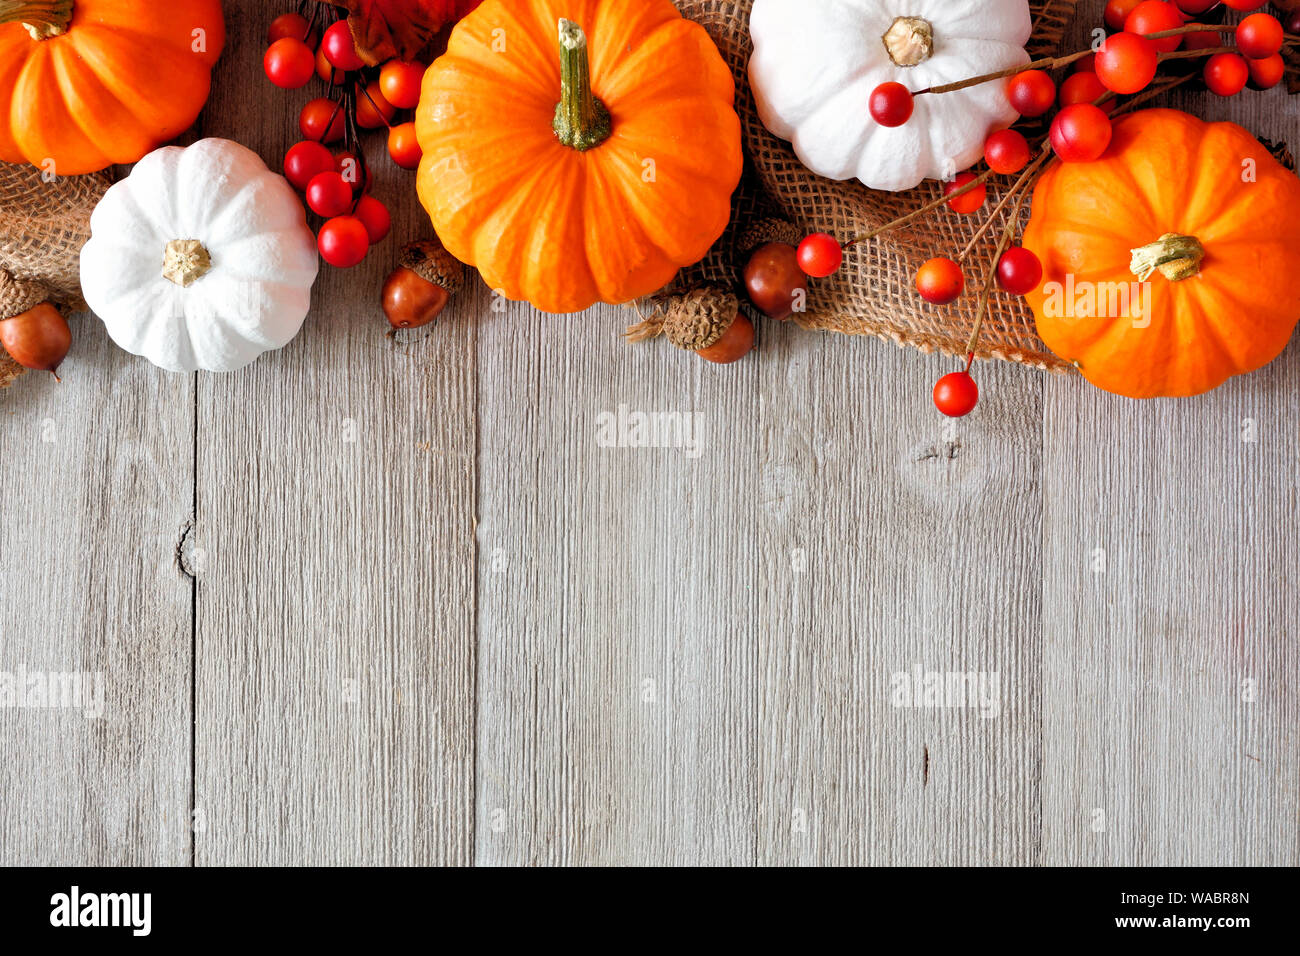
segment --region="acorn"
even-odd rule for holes
[[[740,234],[736,243],[736,251],[742,259],[749,257],[756,249],[771,243],[782,243],[797,247],[805,236],[804,231],[789,221],[773,218],[764,218],[751,223]]]
[[[24,368],[51,372],[58,380],[57,369],[70,350],[71,336],[69,326],[60,312],[48,302],[43,302],[21,313],[0,321],[0,344],[12,359]]]
[[[382,294],[382,307],[393,329],[408,329],[427,325],[439,316],[453,294],[462,287],[464,279],[464,266],[457,260],[436,240],[423,240],[407,244],[401,251],[398,267],[385,279]]]

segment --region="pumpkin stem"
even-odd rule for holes
[[[890,57],[896,65],[907,68],[916,66],[932,57],[934,52],[934,38],[933,27],[927,20],[917,17],[906,17],[900,16],[895,19],[882,39]]]
[[[1167,233],[1155,242],[1132,251],[1131,271],[1143,283],[1157,270],[1170,282],[1179,282],[1198,275],[1206,252],[1201,242],[1196,237]]]
[[[0,0],[0,23],[20,22],[34,40],[42,40],[63,34],[67,30],[73,14],[73,0]]]
[[[211,269],[211,259],[208,252],[198,240],[171,240],[165,248],[162,276],[181,287],[187,287],[205,275]]]
[[[611,119],[608,109],[592,92],[588,51],[586,35],[580,26],[566,19],[559,19],[559,43],[561,74],[561,98],[556,108],[553,128],[560,142],[583,153],[599,145],[611,135]]]

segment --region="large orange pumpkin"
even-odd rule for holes
[[[133,162],[192,126],[208,96],[211,70],[225,42],[221,0],[0,0],[0,160],[46,165],[52,160],[54,173],[66,175],[93,172],[113,164]]]
[[[477,267],[491,287],[550,312],[576,312],[598,301],[624,302],[661,289],[681,267],[699,261],[725,229],[730,217],[730,197],[740,179],[742,158],[732,76],[703,27],[682,18],[669,0],[488,0],[455,27],[446,52],[426,72],[415,124],[422,151],[417,190],[445,247],[459,259]]]
[[[1111,149],[1096,163],[1056,163],[1041,179],[1033,195],[1033,217],[1022,241],[1044,264],[1043,286],[1028,296],[1042,341],[1059,356],[1075,363],[1086,379],[1104,390],[1135,398],[1197,395],[1221,385],[1227,378],[1252,371],[1277,358],[1290,339],[1300,314],[1300,179],[1280,165],[1254,137],[1233,123],[1206,123],[1180,111],[1153,108],[1116,120]]]

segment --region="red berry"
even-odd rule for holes
[[[1236,53],[1221,53],[1213,56],[1207,61],[1204,70],[1205,82],[1211,91],[1221,96],[1228,97],[1236,95],[1243,90],[1250,78],[1250,70],[1245,59]]]
[[[830,276],[839,269],[843,259],[843,251],[840,243],[831,236],[824,233],[814,233],[802,240],[797,250],[797,259],[801,270],[810,277],[822,278]]]
[[[425,68],[424,64],[416,61],[405,61],[393,59],[384,64],[380,72],[379,83],[381,91],[386,99],[395,107],[401,109],[413,109],[418,105]]]
[[[318,237],[318,250],[327,263],[339,268],[349,268],[358,264],[364,259],[369,248],[369,236],[364,224],[358,217],[345,215],[330,219],[322,225]]]
[[[914,113],[914,97],[905,85],[897,82],[887,82],[875,87],[869,98],[869,113],[882,126],[893,128],[905,125]]]
[[[978,387],[970,373],[963,371],[946,375],[936,383],[933,394],[933,398],[936,408],[946,416],[955,418],[967,415],[977,406],[979,395]]]
[[[1248,12],[1256,10],[1264,5],[1265,0],[1223,0],[1224,5],[1234,10],[1241,12]]]
[[[345,71],[353,71],[361,69],[364,65],[356,50],[351,31],[346,20],[341,20],[328,27],[322,37],[322,48],[328,61],[334,66]]]
[[[353,202],[353,193],[350,186],[339,173],[332,169],[317,174],[311,179],[306,190],[306,202],[313,212],[325,218],[341,216],[349,211]]]
[[[366,195],[361,198],[357,204],[354,215],[361,220],[366,229],[370,244],[376,244],[386,237],[391,228],[391,217],[386,205],[372,196]]]
[[[351,187],[354,193],[369,193],[373,185],[373,171],[366,165],[363,173],[363,165],[358,156],[349,151],[342,151],[334,156],[334,167]]]
[[[928,261],[919,268],[915,282],[919,293],[927,302],[940,305],[949,303],[957,299],[963,293],[965,280],[961,266],[953,260],[941,256]]]
[[[1237,46],[1242,54],[1251,59],[1266,59],[1281,52],[1284,40],[1284,33],[1281,22],[1275,17],[1265,13],[1256,13],[1246,18],[1238,25],[1236,33]]]
[[[414,169],[418,166],[422,155],[422,151],[415,133],[415,125],[412,121],[390,127],[388,141],[388,150],[395,163],[403,168]]]
[[[358,126],[367,129],[374,129],[388,125],[388,121],[394,116],[396,109],[382,94],[378,81],[369,84],[363,91],[358,84],[356,104],[356,119]]]
[[[1158,66],[1158,52],[1152,40],[1126,32],[1107,37],[1097,55],[1095,69],[1096,76],[1106,88],[1121,94],[1133,94],[1145,89],[1155,77]]]
[[[1007,250],[999,261],[997,272],[998,281],[1004,290],[1016,295],[1025,295],[1038,288],[1043,276],[1043,269],[1037,256],[1029,250],[1022,247],[1012,247]]]
[[[1179,8],[1167,0],[1143,0],[1129,14],[1125,21],[1124,32],[1143,36],[1179,28],[1184,25],[1185,19]],[[1151,41],[1159,52],[1171,52],[1177,49],[1182,41],[1182,36],[1173,36]]]
[[[1175,0],[1176,4],[1184,14],[1193,15],[1198,15],[1206,12],[1217,4],[1220,0]]]
[[[953,198],[948,201],[949,207],[960,214],[970,214],[979,210],[984,204],[986,196],[986,188],[984,183],[980,183],[969,191]],[[950,195],[964,188],[977,178],[973,173],[967,171],[957,175],[954,181],[945,186],[945,195]]]
[[[1059,101],[1062,107],[1082,103],[1096,103],[1109,92],[1095,72],[1088,72],[1071,75],[1061,85]],[[1100,103],[1099,107],[1109,115],[1117,105],[1113,97]]]
[[[329,150],[320,143],[312,141],[302,141],[297,143],[287,151],[283,165],[285,176],[296,189],[305,190],[313,177],[319,173],[334,169],[334,159]]]
[[[310,25],[308,19],[298,13],[286,13],[276,17],[272,22],[268,30],[268,45],[286,37],[297,39],[309,43]]]
[[[1104,14],[1105,23],[1111,30],[1118,31],[1123,29],[1128,16],[1142,0],[1109,0],[1105,7]]]
[[[286,37],[275,41],[269,46],[264,55],[264,72],[274,85],[284,89],[299,89],[310,80],[315,68],[315,58],[311,50],[302,40]]]
[[[1036,117],[1044,114],[1056,103],[1056,84],[1048,74],[1040,70],[1028,70],[1011,77],[1007,86],[1007,95],[1013,108],[1024,117]]]
[[[1113,132],[1110,119],[1101,109],[1090,104],[1074,104],[1061,110],[1053,121],[1049,135],[1052,146],[1058,157],[1064,162],[1091,162],[1101,157],[1109,146]]]
[[[299,118],[299,128],[305,139],[321,142],[332,142],[343,138],[345,123],[343,109],[339,103],[326,98],[316,98],[303,105]]]
[[[1251,77],[1251,87],[1262,90],[1271,89],[1280,83],[1285,74],[1285,61],[1279,53],[1267,58],[1249,61],[1248,65]]]
[[[985,159],[990,168],[1000,174],[1014,174],[1020,172],[1028,164],[1031,154],[1029,145],[1024,135],[1010,128],[994,132],[985,142]]]

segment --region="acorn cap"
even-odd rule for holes
[[[683,350],[698,351],[717,343],[736,320],[739,312],[739,302],[736,294],[716,286],[704,285],[695,287],[668,300],[664,310],[663,332],[672,344]]]
[[[743,257],[747,257],[758,248],[769,243],[778,242],[797,247],[804,237],[803,232],[794,224],[784,220],[773,218],[765,218],[752,223],[741,232],[736,244],[737,252]]]
[[[445,289],[450,293],[454,293],[460,289],[464,281],[464,265],[447,251],[437,239],[416,241],[409,243],[402,248],[399,259],[400,266],[411,270],[427,281]]]

